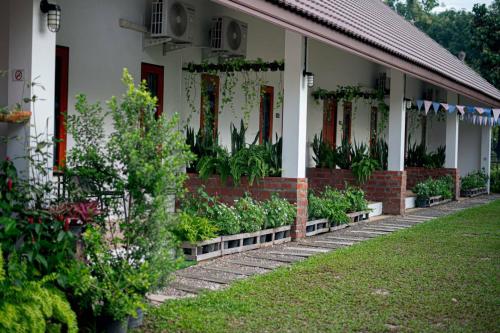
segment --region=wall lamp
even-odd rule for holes
[[[305,37],[304,46],[304,53],[305,51],[304,58],[304,65],[303,76],[305,77],[306,81],[308,87],[311,88],[314,86],[314,74],[311,72],[307,71],[307,66],[308,46],[308,39],[309,38]]]
[[[50,32],[58,32],[60,28],[61,8],[60,6],[56,4],[50,3],[46,0],[42,0],[40,4],[40,9],[42,13],[47,14],[47,26]]]

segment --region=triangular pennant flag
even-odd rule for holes
[[[441,103],[441,105],[447,112],[449,109],[449,105],[445,103]]]
[[[500,109],[493,109],[492,112],[495,120],[499,120],[498,119],[500,115]]]
[[[435,113],[438,113],[440,107],[440,103],[436,102],[433,102],[432,105]]]
[[[425,115],[426,114],[427,114],[429,110],[431,105],[432,105],[432,102],[430,101],[426,101],[425,99],[424,104]]]
[[[465,106],[460,105],[456,105],[456,109],[457,108],[459,113],[462,115],[464,114],[464,110]]]
[[[423,105],[424,101],[422,100],[417,100],[416,102],[418,110],[419,111],[420,111]]]
[[[466,111],[469,113],[474,113],[475,109],[474,107],[470,106],[466,106]]]
[[[448,111],[449,113],[453,113],[456,109],[456,105],[450,104],[448,104]]]
[[[484,108],[483,111],[483,115],[488,115],[486,116],[491,117],[492,113],[492,110],[489,108]]]
[[[484,110],[483,108],[479,107],[475,107],[475,109],[479,114],[483,114]]]

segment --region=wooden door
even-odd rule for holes
[[[55,68],[55,86],[54,109],[54,137],[56,138],[56,142],[54,145],[53,162],[54,170],[57,171],[62,169],[65,164],[67,143],[66,119],[68,108],[68,83],[69,61],[69,47],[58,46],[56,47]]]
[[[274,98],[274,88],[271,86],[263,86],[261,89],[260,115],[259,120],[259,141],[262,145],[263,142],[272,142],[273,128],[273,120]]]
[[[163,102],[164,90],[164,67],[162,66],[145,63],[141,63],[141,80],[146,82],[146,85],[152,96],[157,98],[157,105],[156,116],[160,116],[163,112],[164,100]]]

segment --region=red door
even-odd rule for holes
[[[54,170],[57,171],[64,167],[66,155],[67,141],[66,122],[66,118],[68,107],[68,80],[69,58],[69,47],[57,46],[56,51],[55,78],[55,88],[54,111],[54,130],[56,141],[54,148]]]
[[[323,136],[323,140],[327,143],[332,147],[336,147],[336,139],[337,125],[336,127],[337,119],[337,104],[336,99],[328,98],[324,100],[323,121],[323,130],[322,132]]]
[[[262,86],[261,89],[260,115],[259,120],[259,143],[268,142],[272,142],[273,127],[274,93],[274,88],[271,86]]]
[[[152,96],[157,98],[157,106],[156,115],[158,116],[163,113],[163,106],[164,84],[164,67],[162,66],[145,63],[141,63],[141,80],[146,82],[146,85]]]

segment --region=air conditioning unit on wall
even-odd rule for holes
[[[192,6],[183,2],[174,0],[163,0],[152,3],[151,29],[150,34],[152,38],[171,38],[173,43],[182,44],[188,44],[193,42],[193,33],[195,21],[195,8]]]
[[[212,26],[210,34],[210,45],[212,52],[219,53],[222,55],[231,56],[237,56],[246,57],[247,40],[247,33],[248,27],[246,23],[229,17],[224,16],[222,17],[214,17],[212,20]]]

